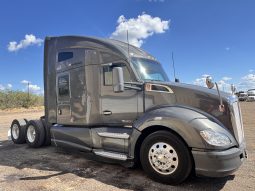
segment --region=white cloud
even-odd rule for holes
[[[253,73],[254,71],[255,70],[251,69],[250,68],[249,73]]]
[[[231,84],[225,81],[228,81],[232,79],[231,77],[222,77],[222,79],[218,81],[217,82],[219,89],[219,90],[229,92],[231,92]],[[211,75],[205,74],[203,75],[199,78],[198,78],[194,81],[193,82],[194,85],[198,85],[200,86],[207,87],[206,84],[206,77]]]
[[[255,73],[250,73],[242,77],[240,83],[237,85],[238,91],[243,90],[243,91],[247,91],[249,89],[254,89],[255,87]]]
[[[250,70],[249,69],[249,73],[246,75],[242,77],[238,80],[239,82],[235,84],[233,84],[237,86],[236,87],[237,91],[246,91],[249,89],[254,89],[255,87],[255,72]],[[230,92],[231,92],[231,84],[229,81],[233,80],[232,79],[231,77],[225,77],[227,76],[223,77],[218,81],[217,82],[219,89],[223,91]],[[193,81],[193,84],[201,86],[206,87],[206,85],[205,81],[207,76],[211,76],[209,75],[205,74],[198,78]]]
[[[217,83],[219,88],[219,90],[231,93],[232,92],[231,89],[231,84],[222,79],[223,80],[219,80]]]
[[[196,79],[193,83],[193,84],[201,86],[206,87],[206,77],[211,76],[207,74],[203,74],[202,77]]]
[[[41,90],[41,88],[37,85],[35,85],[31,84],[30,86],[29,84],[29,89],[33,92],[37,92]]]
[[[4,85],[0,84],[0,91],[9,90],[13,87],[12,84],[10,84]]]
[[[0,91],[2,91],[6,89],[5,86],[4,87],[1,83],[0,86]]]
[[[12,84],[7,84],[8,89],[11,89],[13,87]]]
[[[26,84],[31,83],[30,81],[26,80],[22,80],[21,82],[22,84]]]
[[[26,88],[22,91],[26,91],[28,90],[28,86],[29,88],[29,92],[35,94],[43,94],[43,92],[42,88],[35,84],[31,84],[33,83],[27,80],[22,80],[21,83],[25,85]],[[29,82],[29,86],[28,85]]]
[[[233,78],[229,77],[226,77],[226,76],[222,78],[222,80],[227,81],[231,80]]]
[[[149,0],[147,1],[154,3],[152,2],[156,3],[158,2],[162,3],[166,1],[164,0]]]
[[[14,52],[27,47],[29,46],[36,45],[40,46],[43,42],[43,40],[39,38],[38,38],[32,34],[26,34],[24,39],[19,42],[19,43],[15,41],[13,41],[9,42],[8,46],[7,47],[10,52]]]
[[[150,15],[143,13],[142,15],[138,15],[138,16],[139,17],[135,18],[126,19],[124,15],[122,15],[118,18],[117,23],[118,24],[115,30],[111,35],[110,38],[116,39],[119,40],[126,42],[127,40],[127,32],[128,30],[129,38],[129,43],[135,46],[139,47],[143,44],[145,39],[154,34],[159,34],[163,33],[167,30],[169,29],[170,21],[165,21],[158,17],[153,17]]]

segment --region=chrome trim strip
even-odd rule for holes
[[[127,156],[123,154],[119,153],[107,152],[108,151],[98,150],[93,150],[93,151],[96,155],[104,157],[118,160],[122,160],[123,161],[127,160]]]
[[[233,103],[238,101],[238,97],[234,95],[227,97],[228,103],[232,105]]]
[[[122,139],[129,139],[129,135],[126,133],[118,133],[104,132],[98,132],[97,134],[101,137],[115,138]]]
[[[243,124],[242,117],[240,109],[240,106],[238,100],[236,96],[231,96],[229,97],[228,98],[229,106],[231,118],[231,122],[233,127],[235,137],[239,145],[240,144],[242,143],[244,139],[244,135]],[[236,124],[239,122],[240,122],[240,124]],[[235,118],[238,117],[238,119]],[[236,114],[235,112],[236,109]]]

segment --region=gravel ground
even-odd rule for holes
[[[0,191],[9,190],[23,191],[52,190],[71,190],[75,191],[84,190],[88,191],[95,190],[105,191],[108,190],[157,190],[161,191],[166,190],[246,190],[255,190],[255,102],[251,103],[241,103],[248,153],[249,157],[237,172],[232,175],[222,178],[201,178],[191,177],[185,182],[178,186],[171,186],[158,183],[149,179],[141,169],[129,169],[117,164],[112,164],[104,162],[88,153],[78,153],[74,151],[57,148],[51,146],[38,149],[29,148],[26,144],[20,145],[16,145],[7,140],[7,130],[14,118],[29,118],[27,119],[37,118],[43,114],[43,111],[13,112],[0,112]]]

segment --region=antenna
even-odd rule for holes
[[[127,37],[128,49],[128,58],[130,58],[129,49],[129,34],[127,29]]]
[[[172,51],[172,61],[174,73],[174,76],[175,82],[179,82],[179,79],[176,78],[175,67],[174,60],[174,56]]]

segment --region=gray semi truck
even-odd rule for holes
[[[211,79],[207,79],[208,88],[180,83],[170,82],[160,63],[154,57],[142,50],[126,43],[110,39],[72,36],[65,36],[61,37],[46,37],[44,51],[44,77],[45,115],[37,120],[14,120],[11,126],[11,136],[14,143],[20,144],[25,142],[31,147],[38,147],[51,145],[74,148],[80,151],[91,152],[98,156],[107,158],[113,161],[120,162],[130,167],[140,163],[146,173],[155,180],[170,184],[177,184],[182,182],[193,172],[200,176],[219,177],[229,175],[239,168],[246,156],[244,135],[242,119],[238,100],[236,96],[211,89],[213,85]]]

